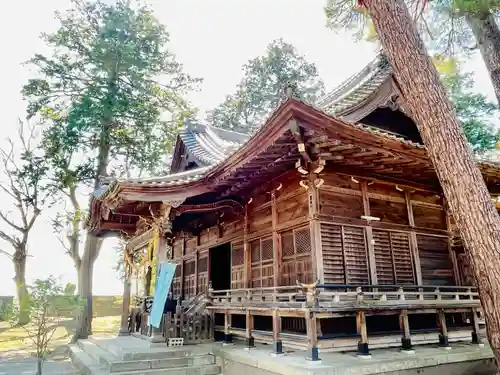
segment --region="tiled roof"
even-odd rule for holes
[[[100,200],[104,199],[118,184],[124,183],[130,185],[134,185],[141,186],[145,185],[162,187],[169,186],[174,186],[186,184],[197,181],[204,177],[207,172],[211,170],[215,166],[207,166],[176,173],[170,174],[163,176],[144,178],[115,179],[108,181],[104,181],[100,187],[94,191],[93,196]]]
[[[199,164],[204,166],[213,165],[219,163],[236,150],[248,139],[247,135],[213,127],[205,124],[189,124],[180,132],[179,136],[187,150],[196,160]]]
[[[392,71],[389,63],[383,54],[378,54],[376,58],[371,62],[361,71],[348,79],[336,89],[319,100],[318,105],[324,112],[335,115],[340,115],[347,110],[361,103],[375,93],[380,87],[391,75]]]

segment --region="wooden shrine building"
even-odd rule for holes
[[[447,347],[453,332],[463,329],[473,332],[474,343],[480,341],[478,317],[479,301],[460,242],[436,175],[414,123],[407,115],[389,66],[381,55],[365,69],[322,100],[319,110],[294,98],[286,98],[257,133],[250,137],[204,125],[189,125],[178,136],[170,174],[164,177],[107,181],[93,196],[88,228],[95,236],[124,235],[131,237],[126,248],[128,256],[147,247],[153,240],[157,242],[155,259],[178,263],[171,291],[176,298],[189,300],[203,293],[211,300],[206,308],[226,342],[234,336],[244,338],[250,347],[255,341],[272,344],[274,352],[281,353],[284,347],[308,349],[308,358],[318,359],[318,351],[357,349],[360,355],[369,353],[368,342],[379,347],[401,345],[408,350],[414,342],[429,342],[421,332],[439,332],[439,344]],[[494,198],[499,191],[500,168],[488,163],[477,163]],[[128,298],[123,298],[128,312]]]

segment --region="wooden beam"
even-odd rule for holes
[[[250,284],[251,280],[251,256],[250,251],[251,251],[248,239],[248,205],[245,205],[244,222],[244,229],[243,227],[244,232],[243,236],[244,256],[244,283],[246,289],[252,286]]]
[[[378,283],[375,254],[374,246],[373,233],[373,229],[369,221],[365,228],[369,266],[371,282],[373,285]],[[367,181],[363,179],[360,183],[360,187],[362,196],[363,208],[363,214],[366,216],[371,216],[370,207],[367,188]]]
[[[321,230],[319,220],[319,191],[315,184],[315,180],[318,178],[316,174],[311,173],[309,177],[308,199],[309,221],[309,225],[311,240],[311,254],[314,276],[313,281],[318,280],[322,283],[324,283],[324,278],[323,257],[321,239]]]
[[[407,351],[412,350],[412,346],[411,339],[410,329],[408,317],[408,311],[406,310],[402,310],[400,314],[400,326],[402,333],[402,350]]]
[[[364,311],[358,311],[356,314],[357,331],[360,336],[360,341],[358,344],[358,353],[357,351],[358,356],[370,356],[369,347],[367,330],[366,317]]]
[[[439,309],[437,315],[438,313],[438,325],[440,329],[439,342],[438,346],[439,345],[440,347],[449,348],[448,333],[447,327],[444,310],[440,309]]]
[[[187,236],[183,235],[182,254],[180,261],[181,272],[180,279],[180,284],[181,282],[180,289],[180,293],[182,300],[184,297],[184,292],[185,294],[184,287],[184,279],[185,275],[184,264],[184,257],[186,253],[186,237]]]
[[[280,236],[277,230],[278,216],[275,190],[273,190],[271,194],[271,202],[272,228],[273,254],[273,270],[274,286],[280,285],[281,263],[282,253]]]
[[[450,258],[452,262],[453,270],[453,274],[455,285],[461,285],[461,280],[459,270],[458,262],[456,254],[452,247],[452,240],[453,236],[451,224],[452,217],[445,199],[444,203],[446,219],[446,228],[449,234],[448,242],[447,245],[449,253]]]
[[[272,312],[273,332],[273,354],[278,355],[283,354],[283,347],[282,342],[280,338],[281,330],[281,318],[278,314],[278,310],[273,308]]]
[[[305,318],[306,318],[306,325],[308,346],[306,359],[310,361],[320,361],[318,348],[317,344],[318,342],[317,331],[317,319],[315,314],[307,310]]]
[[[414,229],[415,225],[413,210],[411,202],[411,193],[405,190],[405,199],[408,218],[409,224],[412,229],[410,233],[409,244],[414,263],[416,282],[419,286],[423,284],[421,266],[419,253],[416,233]]]
[[[254,318],[252,314],[251,314],[249,310],[247,310],[246,313],[246,347],[249,348],[254,347],[254,339],[252,335],[252,332],[254,328]]]

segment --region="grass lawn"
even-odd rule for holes
[[[36,351],[33,343],[29,338],[27,332],[21,327],[12,328],[5,322],[0,322],[0,356],[9,352],[22,352],[27,353]],[[120,316],[111,316],[109,317],[98,317],[93,319],[92,328],[93,334],[97,336],[110,335],[115,335],[118,331],[120,323]],[[66,320],[61,322],[57,328],[50,344],[51,349],[61,345],[67,344],[71,338],[74,330],[75,324],[74,320]]]

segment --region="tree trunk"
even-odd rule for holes
[[[26,284],[26,280],[25,276],[26,270],[26,257],[24,254],[24,250],[20,249],[16,249],[15,253],[13,257],[14,271],[14,278],[16,289],[17,296],[20,312],[18,319],[18,325],[24,325],[29,323],[29,312],[28,308],[29,300],[29,295]]]
[[[79,339],[85,339],[92,334],[91,327],[93,311],[92,308],[92,293],[93,271],[94,263],[99,253],[102,242],[100,238],[88,234],[85,241],[83,254],[78,272],[78,294],[84,304],[82,310],[77,317],[77,325],[75,333],[71,342],[75,342]]]
[[[439,79],[439,75],[431,61],[403,0],[364,0],[363,2],[370,14],[384,50],[393,68],[406,104],[411,115],[416,122],[430,158],[433,163],[445,195],[464,241],[467,254],[477,282],[481,301],[484,309],[489,340],[498,364],[500,361],[500,275],[500,219],[494,207],[480,171],[474,163],[472,154],[452,106]]]
[[[485,14],[479,14],[466,13],[466,20],[474,35],[484,62],[489,73],[490,77],[499,106],[500,104],[500,29],[493,15],[489,12]]]
[[[41,357],[37,357],[37,366],[36,375],[42,375],[43,362],[43,358]]]

